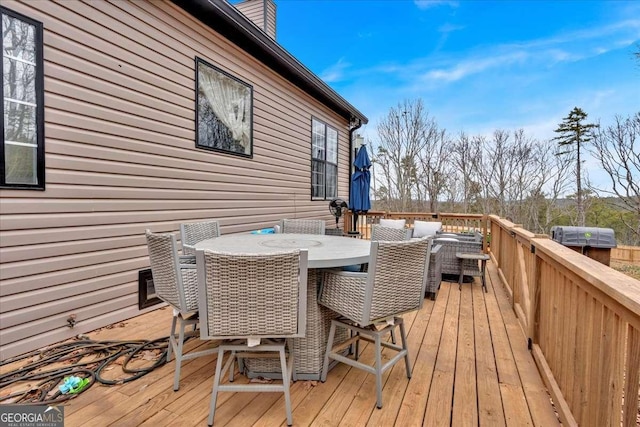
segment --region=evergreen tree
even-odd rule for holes
[[[593,139],[592,129],[597,127],[597,124],[587,123],[583,123],[587,117],[587,113],[580,108],[576,107],[569,113],[554,131],[560,135],[553,139],[557,141],[561,150],[557,155],[570,154],[576,153],[576,182],[577,186],[576,203],[578,222],[579,226],[585,226],[585,214],[582,185],[581,166],[581,147]]]

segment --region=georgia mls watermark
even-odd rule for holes
[[[64,427],[64,406],[35,405],[0,405],[0,427]]]

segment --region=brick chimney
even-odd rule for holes
[[[276,6],[273,0],[244,0],[234,5],[236,8],[274,40],[276,39]]]

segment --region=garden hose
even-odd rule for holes
[[[36,405],[45,405],[58,404],[74,398],[91,387],[96,382],[106,385],[123,384],[137,379],[143,376],[166,363],[169,338],[164,337],[153,340],[111,341],[97,341],[85,339],[61,343],[41,350],[37,350],[0,362],[0,367],[20,362],[26,359],[33,359],[16,369],[0,374],[0,403]],[[149,366],[133,368],[127,365],[144,351],[160,352]],[[130,374],[127,378],[107,379],[101,375],[111,366],[123,357],[122,368],[123,373]],[[26,381],[40,381],[28,390],[12,391],[8,388],[16,383]],[[65,362],[64,366],[48,369],[46,367]]]

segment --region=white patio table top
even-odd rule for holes
[[[196,250],[206,249],[231,253],[266,253],[296,248],[308,250],[308,267],[312,269],[338,267],[369,262],[370,246],[370,241],[347,237],[324,235],[300,234],[231,234],[205,240],[195,244]]]

